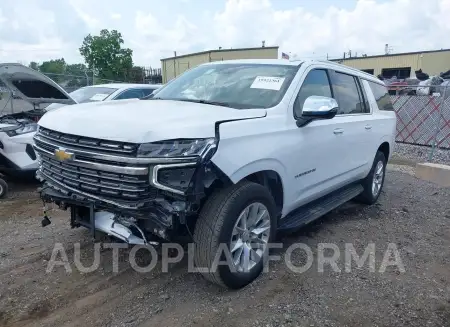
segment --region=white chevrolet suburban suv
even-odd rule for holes
[[[61,208],[70,210],[71,227],[86,226],[95,236],[95,231],[106,233],[131,244],[153,244],[171,240],[193,241],[195,263],[209,280],[229,288],[240,288],[254,280],[262,271],[269,244],[277,232],[295,230],[351,199],[372,205],[377,200],[383,185],[386,165],[394,145],[396,117],[384,83],[373,76],[339,64],[323,61],[239,60],[203,64],[186,72],[161,88],[154,97],[142,100],[80,104],[46,113],[39,122],[39,128],[34,140],[40,163],[37,177],[46,183],[40,192],[44,201],[56,203]],[[218,258],[229,263],[213,267]],[[45,217],[43,226],[50,221]]]

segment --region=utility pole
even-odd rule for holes
[[[385,55],[389,55],[391,53],[392,49],[392,47],[389,47],[389,44],[385,44]]]
[[[86,85],[89,86],[89,79],[88,81],[89,77],[87,71],[89,70],[85,70],[84,72],[86,77]]]

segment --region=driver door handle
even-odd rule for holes
[[[372,129],[372,126],[371,125],[367,125],[366,124],[365,129],[368,130]]]
[[[344,133],[344,129],[342,128],[338,128],[334,129],[333,133],[336,134],[342,134]]]

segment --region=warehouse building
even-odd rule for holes
[[[211,50],[161,59],[162,75],[163,83],[166,83],[177,76],[189,69],[204,63],[218,61],[238,59],[278,59],[278,46],[268,47],[263,46],[258,48],[249,48],[223,49]]]
[[[415,71],[420,69],[431,76],[433,75],[437,75],[450,69],[450,49],[443,49],[441,50],[425,51],[393,54],[344,58],[332,60],[342,64],[365,71],[376,76],[381,75],[385,78],[390,78],[393,76],[397,76],[398,80],[415,76]]]

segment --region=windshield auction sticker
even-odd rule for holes
[[[281,87],[285,79],[286,78],[275,77],[261,76],[257,76],[254,81],[250,87],[251,88],[263,89],[274,90],[278,91]]]
[[[90,100],[95,101],[102,101],[109,95],[107,94],[100,93],[93,95],[90,99]]]

